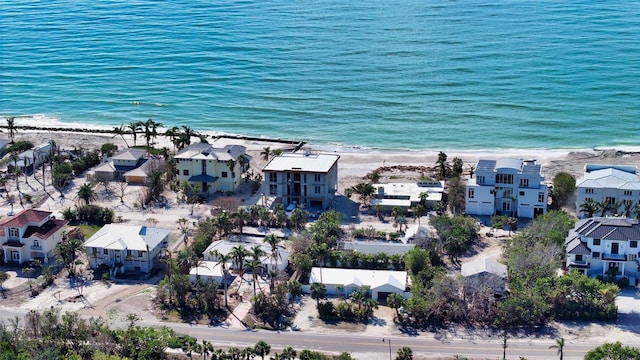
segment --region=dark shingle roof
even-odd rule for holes
[[[597,239],[620,240],[640,240],[640,228],[639,221],[637,220],[625,218],[591,218],[576,230],[576,233],[586,237]]]

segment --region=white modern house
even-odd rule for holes
[[[241,182],[242,176],[249,168],[251,157],[246,154],[246,147],[239,145],[227,145],[222,148],[217,148],[205,143],[192,144],[175,155],[176,166],[178,170],[177,178],[181,181],[186,181],[195,186],[203,193],[211,195],[217,192],[234,192]]]
[[[296,206],[302,205],[309,209],[328,209],[333,201],[337,190],[339,154],[313,154],[307,151],[303,153],[284,153],[276,156],[269,160],[262,170],[264,175],[262,187],[263,194],[267,197],[274,197],[279,200],[287,207],[292,204]]]
[[[626,277],[630,280],[630,284],[636,284],[640,270],[640,249],[639,245],[640,239],[640,226],[638,220],[625,218],[599,217],[579,220],[565,241],[566,254],[566,268],[575,269],[589,276],[605,275],[610,272],[619,277]]]
[[[242,247],[249,253],[254,246],[257,246],[265,253],[260,259],[262,267],[265,269],[265,272],[276,269],[283,272],[287,267],[289,263],[289,252],[284,246],[278,246],[276,254],[273,254],[270,246],[264,243],[246,242],[233,242],[225,240],[220,240],[212,242],[204,251],[203,254],[204,261],[216,263],[220,261],[216,253],[224,256],[232,253],[235,247]],[[237,268],[240,264],[234,264],[232,260],[228,265],[228,269]],[[251,255],[245,256],[245,261],[251,259]]]
[[[0,241],[2,242],[1,255],[5,264],[10,262],[20,264],[37,259],[41,259],[43,263],[48,263],[53,256],[53,250],[63,239],[63,230],[68,221],[56,219],[51,212],[33,209],[26,209],[13,216],[8,217],[0,220]]]
[[[400,183],[372,184],[377,191],[372,200],[371,205],[380,205],[387,211],[397,207],[407,210],[416,205],[424,198],[427,208],[434,209],[437,203],[442,200],[444,189],[444,181],[430,180],[424,180],[414,183]]]
[[[87,256],[90,261],[90,266],[94,269],[105,263],[114,272],[118,270],[122,272],[133,271],[149,273],[154,268],[158,266],[159,256],[162,249],[168,247],[170,230],[139,225],[107,224],[87,240],[84,244]]]
[[[466,213],[470,215],[481,215],[490,216],[498,214],[502,215],[527,218],[532,218],[546,213],[547,209],[548,190],[541,172],[541,165],[536,164],[535,160],[525,160],[509,158],[495,160],[479,160],[476,166],[475,177],[470,179],[466,186],[465,203]]]
[[[197,266],[190,269],[189,276],[191,282],[194,283],[199,279],[203,281],[211,280],[219,284],[223,282],[224,276],[222,265],[217,262],[213,261],[200,261]]]
[[[487,287],[491,289],[496,297],[500,297],[505,296],[507,279],[507,266],[496,261],[485,257],[482,257],[475,260],[462,264],[461,269],[461,275],[465,277],[467,291],[476,291],[483,287]]]
[[[606,215],[622,215],[629,217],[635,214],[640,205],[640,178],[637,171],[637,167],[633,166],[586,164],[583,176],[576,181],[576,211],[579,217],[583,218],[589,215],[581,210],[584,203],[590,201],[599,204],[606,204],[606,208],[601,206],[595,215],[605,216]]]
[[[327,295],[339,295],[348,296],[355,291],[367,288],[371,294],[371,298],[378,301],[386,301],[387,297],[392,293],[397,293],[406,298],[410,297],[410,292],[407,292],[407,271],[372,270],[337,268],[313,267],[311,273],[309,283],[320,283],[325,285]]]

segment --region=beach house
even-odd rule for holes
[[[470,215],[491,216],[496,214],[516,217],[531,218],[544,214],[547,210],[548,190],[541,172],[541,165],[537,164],[535,160],[526,160],[507,158],[496,160],[488,160],[482,159],[477,162],[475,169],[475,177],[469,179],[466,186],[465,201],[466,213]]]
[[[371,298],[377,301],[386,301],[387,297],[392,293],[397,293],[407,298],[411,295],[407,290],[407,271],[372,270],[336,268],[312,267],[309,284],[320,283],[325,285],[327,295],[334,295],[348,296],[355,291],[360,290],[366,290],[370,292]],[[307,287],[303,287],[303,291],[309,291]]]
[[[242,175],[249,169],[251,157],[246,154],[246,147],[239,145],[227,145],[222,148],[217,148],[205,143],[193,144],[177,153],[175,156],[176,165],[178,172],[177,176],[178,180],[188,182],[201,192],[211,195],[217,192],[235,192],[241,181]]]
[[[507,266],[496,261],[485,257],[481,257],[469,262],[463,263],[461,267],[461,275],[465,277],[465,292],[476,292],[485,287],[491,289],[495,297],[500,297],[504,296],[506,292],[507,274]]]
[[[41,165],[49,159],[55,150],[55,144],[52,140],[41,144],[31,149],[24,151],[17,155],[7,164],[8,172],[13,173],[18,169],[22,173],[31,174]]]
[[[576,181],[576,212],[580,218],[584,218],[595,215],[603,216],[608,215],[616,215],[628,217],[635,216],[640,209],[640,178],[637,172],[637,167],[633,166],[586,164],[583,176]],[[588,202],[592,203],[594,206],[590,211],[583,205]],[[588,213],[593,210],[593,214]]]
[[[427,209],[435,209],[436,204],[443,199],[444,187],[444,181],[432,180],[422,180],[414,183],[397,183],[373,184],[373,187],[377,190],[371,202],[372,206],[380,205],[386,212],[396,207],[400,207],[405,211],[424,200]]]
[[[162,249],[168,247],[170,230],[139,225],[107,224],[85,241],[84,246],[92,268],[96,268],[104,264],[113,270],[126,271],[149,272],[158,266],[159,255]]]
[[[262,170],[264,174],[262,188],[264,196],[274,197],[286,207],[304,206],[308,209],[328,209],[333,203],[338,183],[338,161],[341,156],[334,154],[316,154],[306,151],[302,153],[284,153],[276,156],[269,160]]]
[[[639,220],[625,218],[596,217],[579,220],[569,234],[565,241],[566,255],[566,266],[569,270],[574,269],[591,277],[609,275],[617,278],[624,277],[628,278],[631,284],[637,284],[640,267],[640,249],[639,245],[640,239],[640,227]]]
[[[119,152],[112,157],[93,169],[91,176],[94,180],[119,181],[125,181],[132,184],[142,184],[146,183],[149,175],[152,171],[160,168],[163,161],[159,158],[146,156],[148,152],[144,149],[130,148]]]
[[[8,217],[0,220],[0,239],[2,246],[0,257],[6,263],[10,262],[20,264],[24,262],[39,259],[44,263],[48,263],[53,256],[53,250],[63,239],[63,230],[68,221],[55,219],[51,212],[33,209],[26,209],[13,216]]]

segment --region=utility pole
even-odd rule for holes
[[[382,340],[383,342],[387,342],[389,346],[389,360],[392,360],[392,356],[391,343],[391,339],[387,339],[383,338]]]

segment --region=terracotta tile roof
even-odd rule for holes
[[[38,227],[34,226],[29,226],[25,232],[23,238],[36,237],[45,240],[52,236],[56,232],[67,224],[68,224],[68,221],[64,220],[53,219],[48,221],[42,226]]]
[[[33,209],[25,209],[14,216],[4,219],[0,223],[0,227],[9,227],[20,228],[30,223],[38,223],[45,219],[52,214],[51,212]]]

